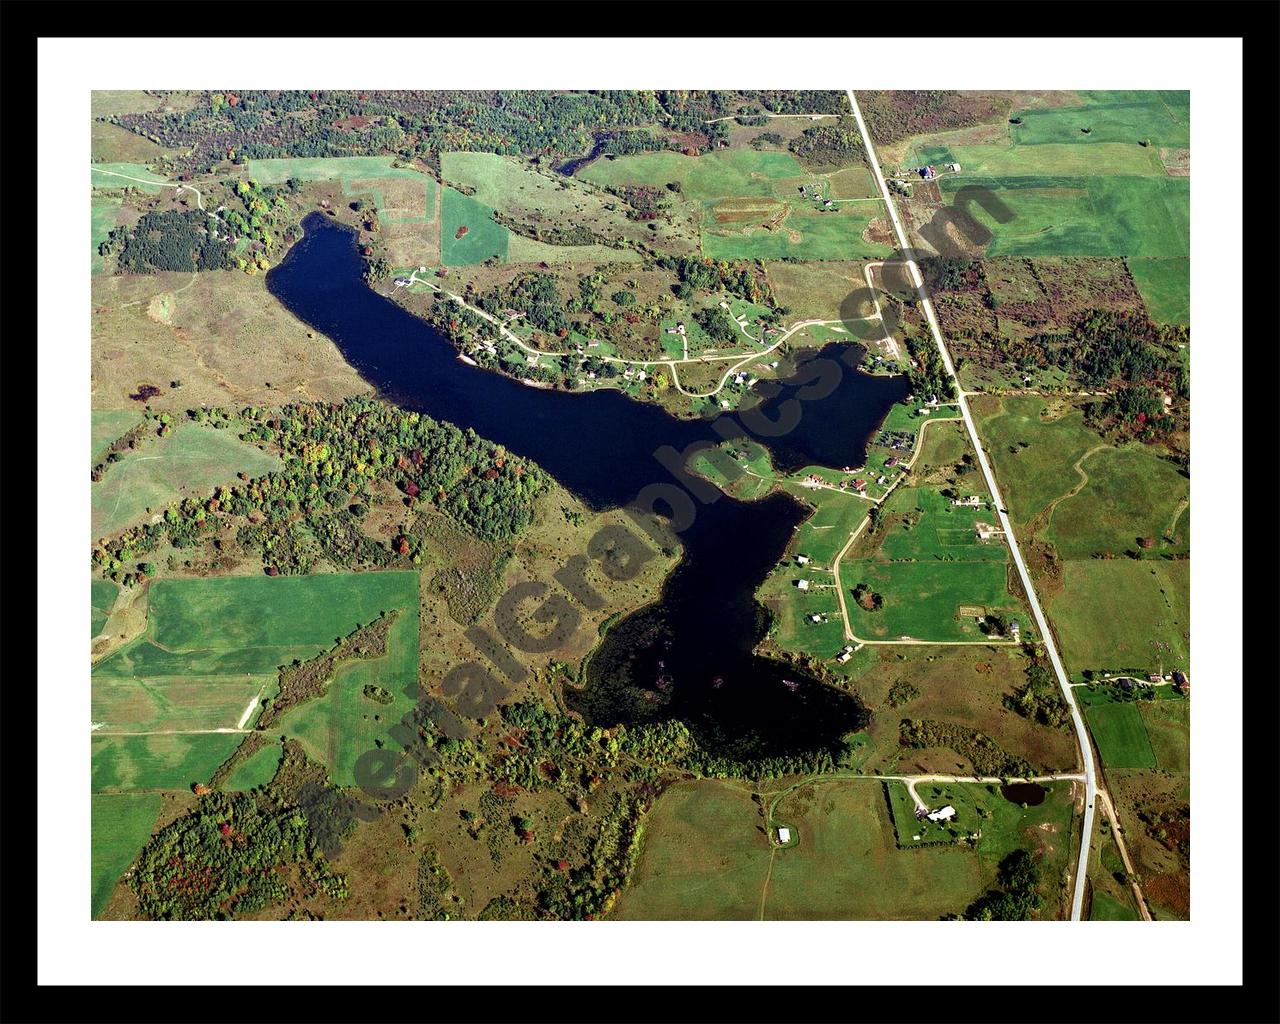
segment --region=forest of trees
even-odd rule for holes
[[[865,156],[865,151],[856,121],[851,117],[840,117],[833,124],[829,121],[807,129],[789,144],[789,149],[809,166],[824,167],[836,167],[863,160]]]
[[[195,211],[169,210],[146,212],[132,229],[122,227],[114,229],[99,247],[99,254],[105,256],[118,249],[117,265],[121,272],[143,274],[165,271],[189,272],[226,269],[233,265],[230,244],[224,239],[214,237],[208,229],[209,218],[206,213]]]

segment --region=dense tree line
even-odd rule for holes
[[[143,215],[132,229],[116,227],[99,247],[99,254],[107,255],[118,248],[117,266],[122,273],[146,274],[162,271],[191,272],[226,269],[232,266],[230,243],[208,231],[209,216],[199,211],[167,210],[149,212]]]
[[[160,831],[144,848],[129,879],[143,915],[152,920],[198,920],[227,919],[261,910],[295,896],[307,897],[322,892],[340,900],[346,896],[346,880],[332,873],[309,831],[306,815],[270,793],[239,794],[213,791],[203,794],[196,808]]]
[[[1174,376],[1177,369],[1169,352],[1170,348],[1186,341],[1188,334],[1186,327],[1159,327],[1142,313],[1133,311],[1096,310],[1083,314],[1068,335],[1039,335],[1031,339],[1046,346],[1055,365],[1081,378],[1088,385],[1099,386],[1118,380],[1133,383]]]
[[[1027,921],[1041,906],[1043,901],[1038,892],[1040,881],[1040,869],[1029,852],[1019,848],[1006,856],[1000,863],[997,878],[998,889],[990,890],[967,908],[963,919],[975,921]]]
[[[501,318],[506,309],[513,309],[523,314],[526,321],[536,328],[552,333],[568,327],[563,301],[556,287],[555,278],[549,274],[535,272],[522,275],[505,285],[501,285],[477,300],[476,304],[490,314]]]
[[[856,121],[851,117],[840,117],[833,123],[825,123],[807,129],[789,144],[790,151],[808,164],[814,166],[839,166],[862,161],[865,157],[865,150]]]
[[[920,400],[933,396],[941,400],[952,400],[955,396],[955,387],[935,344],[927,338],[916,336],[907,337],[907,349],[914,363],[907,373],[912,393]]]
[[[698,324],[711,340],[722,345],[729,345],[735,342],[739,336],[739,327],[726,311],[718,307],[713,307],[697,310],[693,315],[694,321]]]
[[[1033,720],[1042,725],[1057,728],[1066,728],[1071,722],[1070,710],[1059,688],[1053,673],[1042,662],[1034,661],[1026,667],[1024,684],[1003,699],[1004,706],[1025,718]]]

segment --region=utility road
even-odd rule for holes
[[[1064,697],[1070,709],[1084,768],[1085,800],[1079,856],[1072,899],[1071,920],[1081,920],[1093,822],[1098,791],[1092,747],[1082,714],[1057,650],[1047,619],[1039,603],[999,490],[943,337],[932,303],[924,287],[923,278],[911,254],[911,248],[893,196],[883,175],[873,143],[854,93],[851,89],[846,92],[863,141],[872,172],[890,217],[899,249],[906,257],[917,295],[945,368],[957,391],[957,405],[977,457],[1019,575],[1022,586]]]

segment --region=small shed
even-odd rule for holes
[[[809,584],[808,580],[803,579],[799,579],[795,581],[796,588],[803,591],[809,589]]]
[[[780,826],[777,832],[778,840],[779,844],[788,844],[791,840],[791,833],[789,828]]]

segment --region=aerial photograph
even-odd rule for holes
[[[91,624],[91,778],[91,921],[1191,921],[1190,91],[651,89],[93,91],[88,168],[91,316],[90,582]]]

